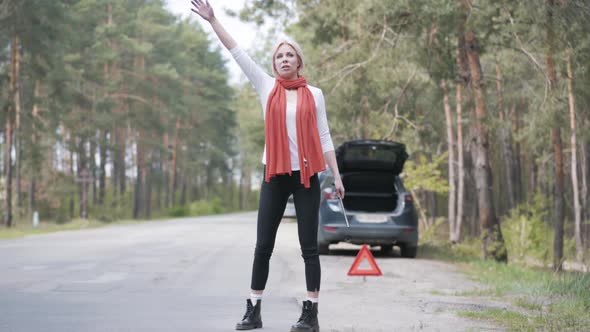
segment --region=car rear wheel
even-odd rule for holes
[[[381,245],[381,251],[383,255],[390,256],[393,254],[393,245]]]
[[[318,243],[318,251],[320,255],[329,255],[329,243]]]
[[[405,244],[404,244],[400,246],[401,252],[401,256],[405,258],[415,258],[417,254],[417,246],[413,246]]]

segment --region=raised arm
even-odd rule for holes
[[[236,42],[231,36],[223,27],[221,23],[216,19],[212,8],[207,0],[192,0],[192,11],[197,14],[210,23],[214,31],[224,46],[229,50],[233,57],[255,89],[260,96],[263,91],[270,91],[274,83],[274,79],[265,72],[238,46]]]
[[[236,42],[230,34],[226,31],[222,25],[217,19],[214,14],[214,12],[207,0],[192,0],[191,2],[192,6],[191,10],[197,14],[210,23],[214,31],[221,42],[228,50],[231,50],[237,46]]]

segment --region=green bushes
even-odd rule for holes
[[[193,202],[188,205],[182,206],[177,206],[173,207],[168,210],[168,216],[173,217],[179,217],[198,216],[218,214],[230,212],[228,208],[225,208],[222,203],[221,199],[215,198],[211,200],[201,200]]]
[[[492,261],[475,260],[463,266],[463,270],[476,280],[488,286],[485,290],[474,295],[480,296],[487,295],[511,300],[517,308],[496,309],[492,308],[477,311],[459,312],[461,316],[495,321],[504,325],[508,330],[515,331],[590,331],[590,316],[588,312],[590,308],[590,274],[586,273],[570,272],[556,274],[549,270],[526,267],[513,264],[502,264]]]
[[[506,219],[502,221],[502,231],[508,252],[508,257],[511,262],[522,264],[539,263],[546,265],[552,260],[553,234],[552,226],[545,221],[549,212],[550,203],[547,198],[541,195],[537,194],[531,203],[524,203],[511,210],[509,215]]]
[[[188,206],[175,206],[168,209],[168,213],[167,215],[171,217],[184,217],[189,216],[189,210]]]
[[[215,214],[221,214],[219,213],[229,212],[227,208],[222,205],[221,199],[215,198],[209,201],[201,200],[191,203],[189,206],[190,215],[195,216]]]

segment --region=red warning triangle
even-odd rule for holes
[[[348,272],[348,276],[381,276],[382,273],[375,261],[374,257],[369,249],[365,243],[363,245],[356,257],[356,258]],[[359,269],[359,265],[360,266],[365,258],[369,264],[371,268],[369,269]]]

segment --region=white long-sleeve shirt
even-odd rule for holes
[[[256,64],[247,53],[237,46],[229,51],[233,57],[253,86],[257,93],[261,104],[264,118],[266,114],[266,108],[268,97],[274,86],[275,82],[275,78],[269,75]],[[316,109],[317,128],[323,152],[333,151],[334,147],[329,130],[327,119],[324,97],[321,89],[313,86],[307,85],[314,98]],[[288,99],[286,107],[286,124],[289,142],[291,165],[293,171],[300,170],[298,151],[296,121],[296,103]],[[266,145],[265,145],[261,163],[266,164]]]

